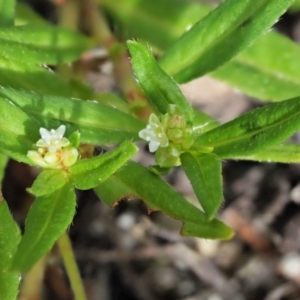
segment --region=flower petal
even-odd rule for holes
[[[58,127],[55,132],[55,135],[61,139],[62,139],[64,135],[66,130],[66,126],[64,125],[62,125]]]
[[[51,139],[52,135],[51,132],[44,128],[40,128],[40,129],[39,131],[41,136],[43,140],[47,141]]]
[[[149,142],[149,151],[151,152],[155,152],[158,148],[160,146],[160,142],[154,139],[150,139],[152,140]]]
[[[141,130],[139,133],[139,137],[149,142],[151,139],[153,135],[151,131],[152,130],[150,130],[146,128],[146,129]]]

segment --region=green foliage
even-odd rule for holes
[[[19,283],[19,271],[26,272],[47,253],[72,222],[76,205],[74,188],[82,190],[94,188],[99,198],[112,207],[120,199],[143,199],[150,210],[158,210],[182,222],[182,235],[216,239],[229,239],[234,234],[229,227],[215,217],[223,200],[221,160],[225,158],[295,163],[300,161],[299,145],[283,143],[300,128],[300,81],[299,46],[276,32],[266,33],[290,5],[293,0],[226,0],[215,9],[192,1],[168,0],[104,0],[100,2],[121,29],[121,33],[144,41],[127,41],[132,67],[139,86],[133,85],[127,63],[127,54],[105,26],[98,28],[103,19],[89,21],[91,37],[49,24],[26,6],[18,4],[14,15],[15,1],[0,1],[0,108],[2,112],[0,122],[0,180],[8,158],[44,168],[28,190],[36,197],[27,217],[22,239],[5,202],[0,200],[0,271],[0,297],[15,299]],[[240,88],[244,92],[262,99],[283,102],[270,104],[247,113],[221,125],[212,117],[190,105],[177,84],[209,74]],[[95,44],[95,39],[106,47],[108,57],[114,65],[117,85],[123,94],[110,93],[98,94],[85,84],[86,67],[84,58],[76,67],[70,65]],[[167,184],[159,175],[168,173],[173,167],[181,165],[188,178],[202,209],[197,208]],[[150,152],[155,152],[156,165],[147,168],[130,160],[138,149],[133,143],[142,139],[148,141]],[[92,152],[96,145],[101,145],[104,153],[93,157]],[[144,44],[153,46],[154,56],[150,48]],[[51,64],[51,70],[42,64]],[[22,26],[13,26],[14,21]]]
[[[127,44],[132,57],[132,66],[138,81],[146,95],[148,100],[156,111],[162,114],[166,114],[169,109],[169,105],[176,105],[181,114],[185,116],[190,124],[193,119],[193,112],[192,108],[187,102],[177,84],[159,67],[150,51],[146,47],[139,43],[130,40]]]
[[[22,64],[34,64],[41,63],[54,65],[72,61],[79,57],[81,53],[93,45],[91,41],[79,34],[63,28],[59,28],[48,25],[29,25],[25,26],[20,26],[9,28],[0,28],[0,33],[1,53],[4,54],[7,60],[16,60]]]
[[[229,60],[256,40],[258,36],[267,32],[270,28],[291,4],[293,0],[284,0],[279,2],[276,0],[246,0],[237,2],[234,0],[226,0],[206,17],[196,24],[187,32],[171,47],[166,52],[161,59],[160,64],[164,70],[165,70],[177,80],[181,82],[185,82],[200,76],[215,69]]]
[[[124,1],[120,0],[102,0],[98,2],[115,18],[118,23],[123,37],[127,39],[132,38],[141,38],[162,50],[166,50],[169,46],[177,40],[180,35],[192,25],[204,17],[211,9],[207,6],[201,5],[193,1],[169,0],[154,0],[150,1],[144,0],[143,1],[131,0]]]
[[[200,110],[196,109],[194,109],[194,113],[193,128],[194,134],[197,135],[201,134],[214,128],[220,125],[219,124],[213,117],[212,117],[208,115]]]
[[[272,101],[280,101],[300,95],[300,62],[298,58],[300,50],[300,46],[286,37],[274,31],[272,31],[260,38],[255,44],[244,51],[232,61],[211,73],[211,75],[218,79],[223,80],[230,84],[237,87],[246,93],[252,96]]]
[[[2,153],[7,155],[21,162],[30,163],[30,161],[26,155],[28,150],[32,149],[32,145],[38,138],[38,130],[39,126],[38,122],[25,112],[6,98],[0,97],[0,108],[2,113],[0,120],[0,149]]]
[[[290,11],[294,12],[298,12],[300,9],[300,2],[299,0],[295,0],[291,6],[290,9]]]
[[[30,90],[44,94],[54,94],[64,96],[72,96],[71,88],[61,79],[52,72],[39,65],[44,63],[53,64],[59,64],[72,61],[77,58],[81,53],[92,45],[91,41],[79,34],[65,29],[48,25],[30,26],[23,26],[13,27],[14,1],[3,1],[4,8],[0,12],[6,15],[1,18],[6,26],[0,26],[0,39],[1,43],[0,52],[0,85],[20,89]],[[13,6],[13,10],[9,7]]]
[[[104,181],[123,165],[137,152],[138,148],[133,144],[129,142],[123,142],[119,147],[111,151],[97,157],[89,159],[79,161],[69,169],[71,174],[70,179],[76,188],[84,190],[93,188],[97,186]]]
[[[2,182],[4,175],[5,170],[8,159],[8,156],[2,153],[0,153],[0,188],[2,184]]]
[[[258,38],[254,44],[247,48],[227,63],[209,74],[238,88],[242,91],[250,95],[264,100],[279,101],[294,97],[300,95],[300,86],[299,82],[300,72],[299,60],[298,58],[300,49],[299,45],[280,34],[276,32],[272,31]],[[144,0],[138,1],[132,0],[124,2],[119,0],[100,1],[108,11],[116,18],[122,28],[126,29],[127,36],[133,38],[145,39],[147,43],[160,50],[168,50],[179,37],[189,28],[205,16],[212,9],[197,2],[191,1],[169,0],[152,0],[151,2]],[[165,13],[165,6],[172,10],[173,14]],[[197,47],[202,50],[202,43],[200,43],[201,47]],[[121,4],[123,9],[119,10]],[[207,31],[209,35],[210,29]]]
[[[213,218],[218,210],[223,199],[222,188],[221,165],[220,159],[216,155],[212,153],[196,155],[187,152],[180,155],[182,166],[190,181],[197,197],[201,205],[208,216],[209,220]]]
[[[14,21],[15,2],[16,1],[10,0],[1,0],[0,3],[0,26],[12,26]]]
[[[30,6],[22,2],[19,2],[15,3],[15,24],[16,26],[32,24],[30,25],[44,25],[48,22],[44,19],[34,11],[33,10]]]
[[[75,205],[76,207],[75,194],[73,188],[70,184],[65,184],[63,187],[49,194],[43,196],[37,197],[31,207],[26,219],[25,232],[18,247],[17,251],[13,259],[12,267],[24,272],[29,270],[37,261],[49,251],[59,236],[63,234],[72,221],[75,213]]]
[[[26,128],[28,133],[36,138],[32,141],[37,142],[38,131],[39,127],[52,128],[56,128],[62,123],[68,125],[67,132],[68,133],[78,130],[81,136],[81,142],[104,145],[104,144],[120,142],[126,140],[137,140],[138,136],[138,132],[142,129],[145,123],[129,115],[111,107],[94,102],[87,102],[66,98],[51,96],[44,96],[27,92],[1,88],[0,94],[11,102],[15,104],[11,110],[17,110],[17,107],[20,107],[26,112],[32,116],[34,120],[38,120],[40,126],[35,125],[35,130],[32,126]],[[24,123],[27,117],[23,120],[19,116],[15,118],[11,118],[9,113],[10,122],[21,122],[20,127]]]
[[[11,214],[8,207],[6,202],[1,198],[0,201],[0,258],[0,291],[1,299],[6,300],[12,300],[17,298],[19,283],[20,285],[20,274],[16,271],[10,269],[12,258],[17,249],[18,243],[20,242],[21,236],[20,231]]]
[[[201,135],[195,141],[194,147],[203,145],[212,147],[217,155],[222,158],[233,158],[237,156],[245,156],[255,154],[263,151],[282,142],[296,132],[300,127],[300,120],[299,116],[300,110],[300,98],[294,98],[280,103],[276,103],[265,106],[252,111]]]
[[[271,148],[265,151],[255,154],[248,156],[239,156],[235,159],[254,160],[252,161],[269,162],[290,163],[299,163],[300,161],[300,145],[298,144],[283,144]]]
[[[38,176],[34,182],[31,188],[28,189],[28,191],[38,197],[50,194],[61,188],[66,184],[67,180],[67,174],[62,170],[44,169]]]
[[[124,198],[134,198],[143,199],[147,205],[150,211],[160,210],[174,218],[183,221],[182,235],[192,235],[205,238],[216,239],[227,239],[233,236],[231,229],[221,222],[215,219],[210,221],[206,215],[194,206],[188,202],[178,193],[167,184],[157,175],[138,164],[133,162],[128,162],[126,165],[108,179],[94,189],[101,199],[109,205],[114,206],[115,202]]]

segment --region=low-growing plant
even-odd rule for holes
[[[0,120],[0,171],[2,179],[8,158],[33,166],[39,167],[41,171],[28,191],[36,197],[28,213],[23,235],[12,216],[5,200],[0,198],[0,300],[17,299],[21,275],[28,271],[58,243],[76,299],[86,299],[66,232],[74,217],[76,205],[75,189],[84,190],[93,189],[102,201],[111,206],[121,199],[141,198],[151,210],[158,210],[182,222],[181,235],[212,239],[230,239],[234,232],[216,216],[223,200],[222,185],[222,160],[227,159],[290,163],[298,163],[300,159],[299,145],[286,142],[300,127],[300,46],[270,28],[292,4],[293,0],[227,0],[215,8],[191,1],[169,0],[117,0],[53,1],[58,11],[58,25],[51,24],[37,15],[27,5],[10,0],[1,0],[0,5],[0,105],[2,114]],[[226,82],[247,94],[266,101],[274,102],[244,114],[222,125],[205,113],[192,107],[181,91],[178,85],[206,74]],[[113,66],[119,93],[98,93],[85,84],[84,54],[99,46],[104,47]],[[171,187],[160,176],[179,166],[186,173],[202,209],[197,208]],[[143,140],[149,143],[149,151],[155,154],[156,165],[145,167],[130,159],[139,151],[135,143]],[[112,149],[96,156],[91,154],[95,145]],[[119,28],[120,37],[112,33],[107,19]],[[79,20],[84,24],[86,36],[78,31]],[[81,64],[72,64],[81,57]]]

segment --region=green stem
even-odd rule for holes
[[[57,5],[57,11],[59,19],[59,25],[65,28],[67,28],[76,31],[78,26],[79,20],[80,5],[80,1],[78,0],[68,0],[61,3],[63,4]]]
[[[87,300],[84,289],[83,285],[73,252],[71,242],[67,233],[65,233],[59,238],[57,242],[66,270],[74,295],[76,300]]]

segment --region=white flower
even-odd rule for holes
[[[69,141],[67,138],[63,137],[66,129],[66,125],[61,125],[61,126],[56,129],[57,130],[51,129],[49,132],[48,130],[44,128],[40,128],[39,133],[40,131],[41,137],[42,139],[38,140],[37,144],[36,142],[37,147],[47,148],[49,152],[53,153],[57,151],[57,150],[67,146],[71,143]]]
[[[151,114],[149,118],[149,121],[147,127],[139,132],[139,137],[149,142],[149,148],[150,152],[154,152],[160,147],[167,147],[169,144],[168,138],[161,123],[159,119],[155,114]]]
[[[52,128],[49,132],[46,128],[40,128],[39,132],[40,132],[42,138],[36,143],[37,149],[28,151],[27,156],[34,164],[43,168],[50,169],[66,169],[72,165],[75,164],[79,156],[78,150],[74,147],[73,147],[68,139],[64,137],[64,134],[66,129],[66,125],[60,125],[56,130]]]

